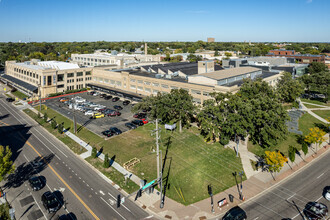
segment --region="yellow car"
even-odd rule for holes
[[[106,116],[105,115],[101,113],[95,113],[93,116],[94,119],[98,118],[102,118]]]

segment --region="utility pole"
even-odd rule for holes
[[[162,163],[160,163],[160,167],[161,165],[160,170],[161,170],[160,177],[159,182],[160,180],[160,208],[163,208],[164,206],[164,198],[162,194],[163,194],[162,190],[163,186],[162,180],[163,172]],[[162,151],[160,151],[161,153],[161,159],[162,157]]]
[[[212,186],[210,185],[208,185],[208,192],[211,198],[211,210],[213,214],[215,212],[214,209],[213,197]]]
[[[158,140],[159,142],[158,138],[159,139],[158,124],[158,119],[156,119],[156,146],[157,162],[157,179],[160,180],[159,177],[160,179],[160,169],[159,165],[160,167],[159,154],[159,144]]]
[[[239,196],[240,200],[242,198],[240,189],[239,188],[238,182],[237,181],[237,177],[236,179],[237,175],[237,173],[235,170],[235,172],[231,174],[234,176],[238,191]]]
[[[244,201],[244,197],[242,191],[242,186],[243,188],[242,183],[242,177],[244,173],[244,171],[240,171],[242,172],[239,172],[240,180],[241,178],[240,191],[240,198],[243,202]]]
[[[237,136],[237,134],[235,134],[235,139],[237,147],[236,148],[236,157],[239,157],[238,153],[239,149],[239,140]]]
[[[76,100],[74,95],[74,99],[73,112],[73,116],[74,130],[75,135],[77,132],[76,118],[75,111]]]

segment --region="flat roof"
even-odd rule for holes
[[[262,71],[262,74],[257,76],[257,78],[261,78],[263,79],[279,74],[278,72]],[[222,85],[222,86],[229,87],[236,86],[234,85],[241,86],[244,82],[244,80],[240,80],[236,81]]]
[[[42,61],[37,63],[39,64],[37,65],[44,67],[59,70],[74,69],[78,69],[80,68],[78,64],[64,62],[58,61]]]
[[[189,77],[202,76],[213,79],[218,80],[224,79],[232,77],[241,75],[252,72],[261,71],[261,69],[252,67],[236,67],[238,68],[233,68],[216,71],[208,73],[204,73],[191,76]]]
[[[10,82],[11,82],[20,86],[32,92],[36,92],[34,91],[38,90],[38,87],[23,81],[9,75],[5,74],[0,77],[2,77]]]
[[[49,69],[51,68],[47,68],[42,66],[31,64],[27,64],[30,62],[27,62],[23,63],[17,63],[15,64],[21,67],[26,68],[37,70],[44,70]]]

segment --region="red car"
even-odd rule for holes
[[[148,122],[149,121],[145,118],[143,118],[141,119],[144,124],[147,124]]]
[[[138,118],[141,119],[146,117],[146,113],[137,113],[133,115],[134,118]]]
[[[113,111],[109,113],[108,112],[107,116],[119,116],[122,114],[118,111]]]

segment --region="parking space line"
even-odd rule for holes
[[[121,217],[125,220],[127,219],[124,217],[116,210],[106,201],[101,197],[100,198],[110,207]]]

